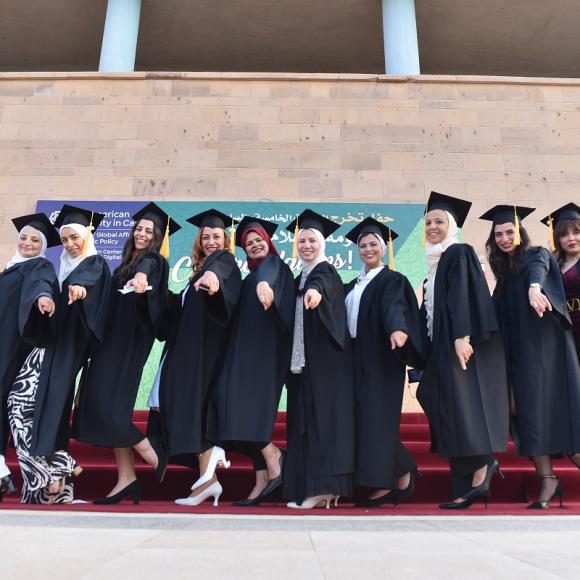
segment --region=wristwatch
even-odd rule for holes
[[[529,286],[529,288],[535,288],[539,290],[543,289],[539,283],[531,283]]]

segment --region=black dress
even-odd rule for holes
[[[212,409],[209,414],[208,437],[217,442],[258,442],[261,448],[271,441],[282,388],[289,370],[292,347],[292,335],[294,323],[295,295],[294,280],[290,269],[278,256],[272,255],[264,259],[256,270],[252,272],[243,280],[241,295],[231,327],[224,363],[211,398]],[[274,303],[266,312],[258,299],[256,292],[257,285],[263,281],[267,281],[274,293]]]
[[[153,252],[144,252],[121,280],[117,270],[113,275],[113,282],[103,342],[92,349],[85,379],[80,391],[79,405],[76,411],[73,425],[75,438],[85,443],[113,448],[125,448],[134,446],[144,438],[143,433],[131,422],[143,369],[155,340],[162,310],[163,302],[167,292],[168,263],[158,254]],[[138,273],[145,273],[152,289],[142,294],[131,293],[124,295],[117,291]]]
[[[86,257],[63,282],[60,300],[56,308],[57,340],[46,349],[39,378],[34,414],[34,423],[31,441],[30,454],[40,456],[50,455],[54,450],[68,450],[70,414],[74,395],[75,379],[88,357],[91,345],[103,340],[106,317],[111,287],[111,274],[105,259],[97,255]],[[87,291],[87,297],[68,306],[68,288],[73,285],[83,286]]]
[[[296,279],[296,292],[301,301],[307,289],[315,289],[323,295],[320,305],[312,310],[306,310],[302,303],[305,364],[300,374],[289,374],[287,381],[288,397],[287,421],[288,437],[288,448],[285,465],[284,484],[284,497],[300,504],[305,498],[325,494],[348,496],[352,495],[352,483],[354,468],[354,403],[350,341],[347,337],[346,314],[343,285],[335,268],[326,262],[322,262],[313,269],[306,279],[303,289],[299,291],[300,275]]]
[[[399,429],[405,378],[406,365],[417,367],[422,366],[421,356],[423,336],[417,299],[409,281],[404,276],[385,267],[368,284],[361,296],[358,314],[356,337],[353,341],[356,443],[355,484],[380,489],[394,489],[397,479],[416,468],[414,461],[399,439]],[[390,335],[399,329],[409,335],[405,347],[391,350]],[[356,279],[344,287],[346,296],[355,288]]]
[[[441,257],[437,269],[434,287],[433,337],[430,343],[426,365],[417,393],[417,397],[429,420],[433,451],[452,460],[473,457],[475,462],[465,462],[462,469],[451,460],[454,497],[459,497],[471,487],[471,473],[488,462],[490,454],[507,450],[509,419],[509,402],[505,360],[500,332],[489,290],[473,248],[466,244],[452,244]],[[467,365],[467,371],[461,368],[454,347],[454,340],[469,335],[474,353]],[[421,311],[426,315],[424,303]]]
[[[52,263],[41,257],[18,263],[0,273],[0,454],[4,454],[7,444],[7,436],[8,426],[6,414],[6,400],[13,383],[25,360],[34,347],[46,347],[54,338],[55,317],[41,314],[36,306],[37,299],[43,295],[49,296],[57,304],[59,297],[59,289],[57,277]]]
[[[566,453],[570,454],[580,451],[580,369],[574,343],[561,274],[556,260],[545,248],[533,247],[525,253],[522,272],[511,276],[494,294],[506,351],[509,383],[515,397],[515,424],[517,431],[513,437],[518,443],[519,454],[533,456]],[[528,290],[531,283],[539,283],[554,309],[539,318],[529,304]]]
[[[159,390],[161,433],[168,457],[201,453],[212,446],[206,437],[209,396],[220,368],[229,332],[230,325],[241,290],[241,275],[235,259],[228,251],[216,251],[207,258],[201,270],[181,293],[172,329],[168,338],[160,378]],[[192,285],[208,270],[217,275],[220,285],[219,292],[211,296],[202,290],[196,291]]]
[[[572,323],[574,340],[578,357],[580,361],[580,260],[578,260],[575,265],[570,268],[567,272],[563,274],[563,280],[566,296],[568,310]]]

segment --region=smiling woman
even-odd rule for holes
[[[156,204],[150,203],[133,216],[135,223],[130,237],[125,244],[122,263],[113,274],[113,282],[106,319],[104,342],[92,349],[90,363],[80,395],[74,421],[75,438],[85,443],[114,448],[118,471],[118,481],[107,497],[97,499],[94,503],[115,503],[131,494],[134,502],[139,502],[139,491],[134,468],[133,449],[148,463],[157,469],[159,479],[164,474],[165,462],[160,450],[153,447],[150,442],[132,422],[132,415],[143,369],[159,329],[167,287],[168,265],[161,253],[164,243],[168,245],[168,237],[179,230],[180,226]],[[117,291],[130,286],[135,291],[123,295]]]

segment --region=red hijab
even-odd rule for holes
[[[268,256],[273,255],[280,256],[270,237],[266,231],[262,228],[257,226],[255,227],[251,227],[244,230],[241,235],[241,241],[242,247],[245,251],[247,236],[250,232],[254,232],[260,236],[261,238],[265,240],[268,246]],[[260,259],[253,259],[248,256],[246,251],[248,267],[251,272],[257,269],[261,263],[266,258]]]

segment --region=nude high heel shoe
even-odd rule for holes
[[[207,469],[191,487],[192,491],[203,485],[212,479],[215,473],[215,471],[218,465],[222,465],[226,469],[230,468],[231,462],[227,460],[224,449],[218,446],[213,446]]]
[[[334,496],[331,494],[322,495],[314,496],[304,499],[300,505],[295,502],[291,502],[287,503],[287,507],[293,509],[301,509],[301,510],[317,508],[324,508],[329,509],[331,502],[335,499],[335,505],[337,504],[339,496]]]
[[[186,506],[195,506],[199,505],[203,502],[210,497],[214,498],[213,506],[218,508],[218,500],[222,493],[223,489],[219,482],[216,481],[210,486],[196,496],[192,497],[182,498],[174,500],[176,504]]]

